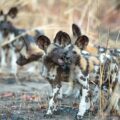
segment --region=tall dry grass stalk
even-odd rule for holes
[[[120,98],[120,92],[119,94],[120,88],[120,84],[118,83],[115,88],[114,91],[111,96],[108,102],[109,104],[109,105],[106,110],[106,113],[109,114],[112,112],[115,113],[117,113],[117,115],[120,115],[120,104],[119,106],[120,102],[119,104]]]
[[[116,44],[116,46],[120,37],[120,29],[119,31],[115,41]]]

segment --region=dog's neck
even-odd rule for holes
[[[89,71],[89,63],[88,59],[81,56],[78,56],[74,65],[74,67],[79,66],[79,67],[81,70],[83,74],[88,75]],[[72,66],[73,66],[73,65],[72,64]]]

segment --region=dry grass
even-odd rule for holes
[[[115,0],[105,0],[107,1],[101,0],[75,0],[74,2],[71,0],[67,1],[63,0],[56,0],[58,1],[53,0],[50,2],[49,0],[43,1],[45,0],[31,0],[27,1],[21,0],[15,0],[9,1],[5,0],[1,0],[0,3],[0,8],[6,11],[8,11],[10,7],[14,6],[18,6],[19,10],[18,16],[17,17],[13,22],[19,27],[28,29],[32,29],[34,28],[42,25],[55,24],[57,25],[57,27],[45,30],[46,34],[52,38],[53,38],[56,32],[61,29],[70,33],[71,33],[71,24],[74,22],[78,24],[81,28],[83,33],[88,34],[91,39],[91,41],[98,41],[99,32],[98,28],[99,26],[105,29],[106,29],[110,28],[112,32],[114,31],[118,31],[120,28],[119,20],[120,16],[118,11],[118,14],[116,8],[116,4]],[[117,12],[111,15],[111,12],[115,12]]]

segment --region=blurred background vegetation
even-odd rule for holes
[[[110,48],[111,47],[116,48],[120,48],[120,0],[0,0],[0,9],[7,13],[8,10],[12,7],[18,7],[19,12],[16,19],[11,20],[15,26],[19,28],[23,28],[29,31],[37,27],[43,29],[44,26],[44,31],[47,36],[52,40],[57,32],[61,30],[65,31],[72,35],[71,27],[72,23],[74,23],[78,24],[81,29],[82,33],[88,35],[92,44],[100,44],[104,46],[108,43]],[[42,79],[38,76],[39,78],[34,77],[31,73],[31,71],[32,71],[38,75],[39,72],[39,67],[38,63],[33,63],[29,65],[31,68],[35,66],[37,68],[33,69],[29,69],[29,75],[30,76],[26,75],[26,70],[24,70],[24,72],[22,68],[28,68],[29,64],[24,67],[19,67],[19,72],[21,69],[22,73],[22,74],[16,76],[21,80],[30,80]],[[114,98],[113,102],[113,104],[116,99],[116,94],[111,97]],[[1,90],[2,88],[11,90],[8,86],[4,88],[2,84]],[[3,74],[4,77],[7,78],[7,76]],[[18,76],[23,77],[20,79]],[[30,34],[34,34],[34,31],[33,33],[31,32]],[[119,94],[119,88],[118,90],[118,96]],[[1,79],[2,81],[2,77],[0,75]],[[36,87],[35,85],[35,89],[36,91]],[[104,101],[102,102],[106,104]],[[5,108],[9,109],[5,106]],[[23,87],[26,88],[26,86]],[[17,86],[16,89],[18,89]],[[105,101],[108,102],[108,100]],[[6,74],[6,69],[5,72]],[[10,77],[9,75],[8,78]],[[21,107],[21,102],[20,105]]]
[[[119,47],[120,45],[120,36],[119,38],[120,30],[120,0],[0,0],[0,9],[3,9],[3,11],[7,11],[11,8],[9,7],[17,6],[19,10],[18,17],[11,21],[19,28],[24,28],[28,30],[30,30],[36,27],[47,26],[44,29],[46,35],[51,38],[51,41],[55,35],[57,31],[62,30],[63,30],[71,34],[71,27],[72,23],[74,23],[78,24],[81,28],[83,34],[87,34],[92,42],[95,43],[100,43],[103,45],[108,42],[107,41],[109,38],[109,46],[112,47]]]

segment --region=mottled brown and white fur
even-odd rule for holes
[[[90,108],[89,91],[89,74],[93,69],[93,64],[91,64],[89,60],[81,56],[81,52],[79,48],[76,44],[69,44],[71,45],[67,45],[64,49],[58,47],[49,53],[52,56],[48,55],[46,57],[44,60],[47,69],[52,68],[52,67],[55,69],[51,70],[56,72],[54,72],[54,76],[51,80],[51,76],[50,78],[48,74],[48,80],[50,83],[53,89],[53,95],[49,102],[49,106],[47,111],[46,116],[48,116],[48,117],[54,114],[54,113],[57,109],[57,103],[58,95],[60,94],[62,83],[62,81],[67,82],[71,82],[74,86],[73,82],[74,84],[79,86],[79,90],[83,91],[82,92],[82,97],[81,95],[79,110],[77,114],[77,119],[79,119],[83,117],[86,111]],[[68,66],[64,68],[62,65],[66,65]],[[61,58],[65,57],[64,58],[64,59]],[[60,53],[62,54],[57,54]],[[49,69],[48,72],[49,74]],[[67,36],[66,38],[68,38]],[[61,64],[62,63],[64,64]],[[51,64],[51,67],[50,66]]]
[[[9,21],[8,20],[9,17],[14,18],[16,17],[18,10],[16,7],[12,7],[8,12],[9,13],[4,13],[1,9],[0,14],[0,44],[3,44],[1,43],[9,41],[15,38],[15,35],[12,31],[11,33],[12,29],[12,23]],[[7,66],[7,59],[8,57],[6,55],[8,50],[9,50],[8,56],[10,57],[11,73],[16,73],[17,69],[17,65],[15,63],[17,58],[15,52],[14,48],[10,46],[9,45],[9,48],[8,48],[8,47],[7,47],[2,48],[1,46],[0,50],[1,58],[0,65],[2,69]],[[9,49],[10,48],[12,48],[10,49]]]

